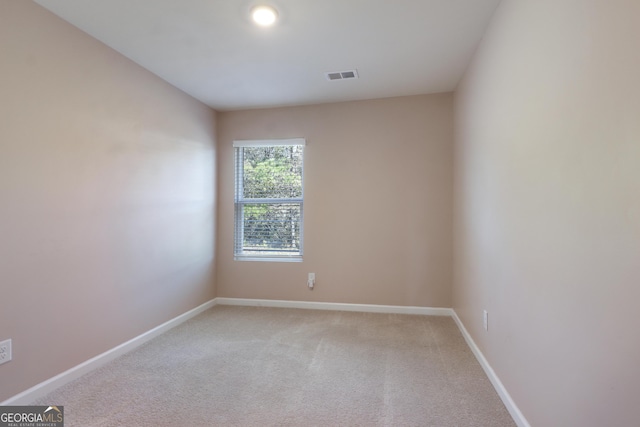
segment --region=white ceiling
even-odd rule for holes
[[[310,104],[452,91],[463,74],[499,0],[268,0],[264,2],[252,0],[35,0],[41,5],[192,96],[220,111],[261,107]],[[259,28],[250,22],[249,9],[259,3],[271,4],[279,11],[279,21],[272,28]],[[354,80],[327,81],[323,72],[355,69],[361,78]]]

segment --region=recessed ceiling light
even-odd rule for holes
[[[254,7],[251,11],[251,17],[255,23],[261,26],[269,26],[274,24],[278,16],[277,12],[274,8],[270,6],[261,5]]]

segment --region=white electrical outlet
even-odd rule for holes
[[[309,273],[308,276],[308,280],[307,284],[309,288],[309,289],[313,289],[315,284],[315,273]]]
[[[489,311],[485,310],[483,312],[483,322],[484,328],[487,332],[488,330],[488,312]]]
[[[12,356],[11,339],[10,339],[0,342],[0,364],[2,364],[8,362],[12,360]]]

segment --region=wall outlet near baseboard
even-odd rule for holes
[[[488,312],[487,310],[483,310],[483,325],[485,330],[488,331]]]
[[[12,360],[12,352],[11,343],[12,345],[11,339],[10,339],[0,342],[0,364],[2,364],[8,362]]]

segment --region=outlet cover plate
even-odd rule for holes
[[[8,362],[12,360],[12,348],[11,343],[12,345],[11,339],[10,339],[0,342],[0,364],[2,364]]]

